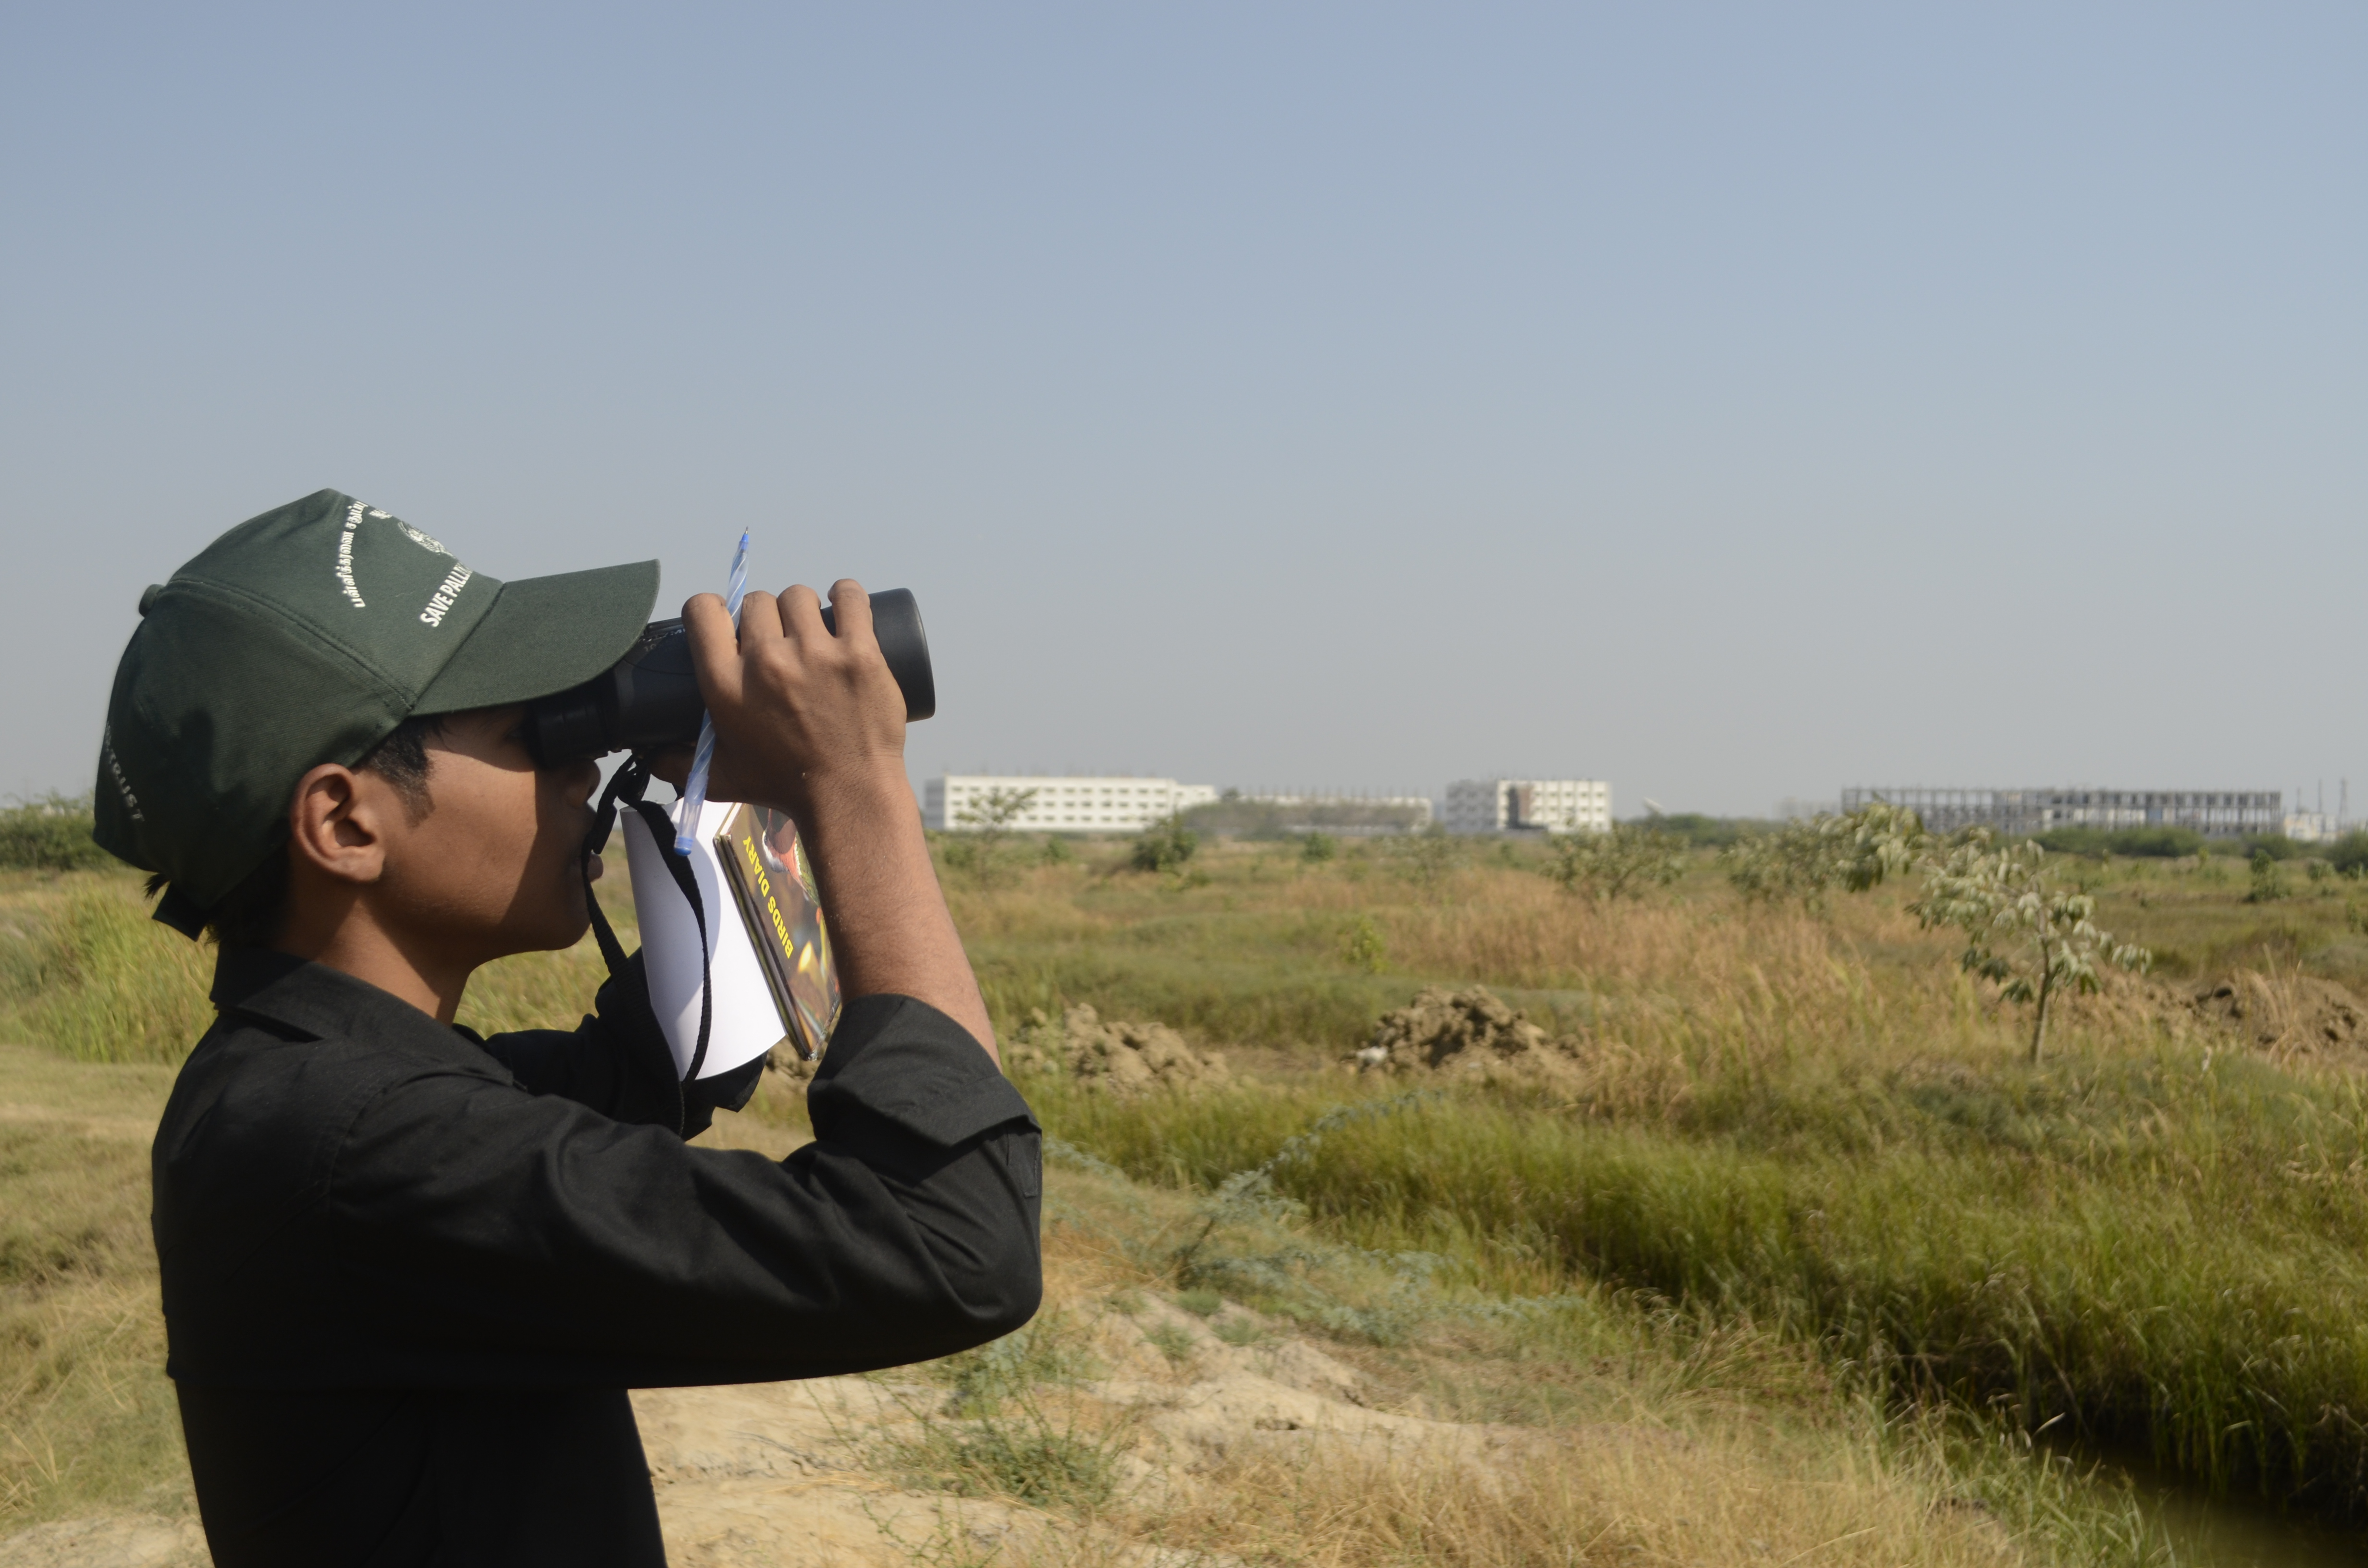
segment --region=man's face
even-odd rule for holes
[[[588,758],[546,769],[537,768],[523,742],[522,706],[456,713],[427,743],[428,811],[392,838],[381,890],[382,912],[410,928],[410,935],[472,965],[509,953],[571,948],[586,931],[589,917],[578,859],[594,816],[587,801],[598,780],[598,766]]]

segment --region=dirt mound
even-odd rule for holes
[[[2242,971],[2198,989],[2183,1005],[2201,1020],[2243,1032],[2255,1045],[2275,1058],[2353,1055],[2368,1051],[2368,1013],[2346,988],[2334,983],[2307,975],[2268,975],[2256,971]]]
[[[1352,1058],[1359,1071],[1400,1074],[1447,1074],[1486,1082],[1555,1086],[1575,1082],[1582,1071],[1581,1042],[1554,1038],[1483,987],[1453,992],[1433,986],[1421,991],[1409,1005],[1383,1015],[1371,1042]]]
[[[1158,1023],[1121,1021],[1102,1022],[1090,1006],[1072,1006],[1057,1020],[1037,1008],[1003,1052],[1010,1070],[1059,1071],[1118,1095],[1128,1095],[1156,1088],[1206,1089],[1230,1081],[1230,1071],[1221,1052],[1196,1051],[1175,1030]]]

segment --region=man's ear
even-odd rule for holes
[[[293,791],[289,824],[289,852],[293,858],[336,881],[359,886],[377,882],[384,871],[388,836],[403,809],[393,790],[371,777],[340,765],[325,764],[305,774]]]

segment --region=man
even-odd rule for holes
[[[937,886],[902,766],[903,704],[856,584],[835,585],[836,636],[810,589],[747,596],[737,631],[713,595],[685,607],[717,744],[711,794],[778,806],[799,822],[830,915],[847,1008],[809,1093],[815,1141],[783,1162],[685,1143],[749,1084],[678,1081],[634,961],[607,983],[579,1028],[479,1038],[451,1022],[472,972],[504,954],[571,947],[586,931],[592,762],[539,767],[524,745],[523,704],[602,672],[632,642],[653,607],[655,562],[504,584],[471,572],[425,532],[327,490],[241,524],[148,594],[113,687],[97,783],[99,841],[154,876],[159,919],[219,941],[215,1023],[185,1064],[154,1143],[154,1219],[170,1353],[203,1520],[219,1565],[662,1564],[654,1498],[625,1389],[809,1377],[934,1358],[1010,1332],[1039,1302],[1039,1139],[1026,1105],[999,1073],[985,1008]]]

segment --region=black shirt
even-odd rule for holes
[[[222,955],[212,996],[222,1014],[181,1071],[154,1147],[154,1221],[169,1345],[201,1513],[218,1565],[662,1564],[654,1498],[625,1388],[785,1380],[876,1368],[943,1355],[1006,1334],[1030,1317],[1040,1298],[1038,1131],[1026,1104],[966,1030],[917,1000],[875,995],[849,1003],[808,1095],[816,1141],[784,1159],[686,1145],[710,1110],[677,1083],[634,963],[575,1031],[529,1031],[479,1040],[347,974],[276,953],[234,949]]]

